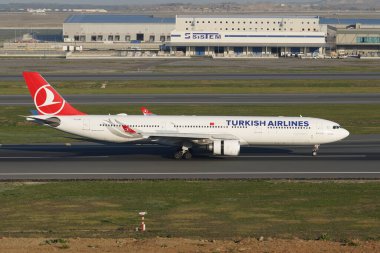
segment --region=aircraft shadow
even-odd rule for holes
[[[82,144],[75,144],[67,146],[60,144],[55,144],[17,145],[4,146],[0,151],[5,152],[14,151],[18,154],[16,156],[33,154],[34,156],[59,157],[79,157],[88,156],[88,157],[95,156],[110,156],[114,157],[123,156],[159,156],[163,158],[172,158],[176,148],[174,147],[157,145],[133,144],[103,144],[99,145],[90,143],[86,144],[80,143]],[[295,151],[286,147],[242,147],[241,150],[240,155],[278,155],[291,154]],[[211,152],[200,149],[194,149],[193,152],[194,157],[210,159],[212,157],[219,160],[222,157],[213,157]]]

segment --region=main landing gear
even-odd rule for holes
[[[183,146],[182,148],[174,153],[174,158],[178,160],[182,159],[189,160],[192,158],[192,154],[190,148]]]
[[[319,148],[319,146],[321,145],[317,144],[315,145],[314,146],[312,152],[312,156],[317,156],[317,155]]]

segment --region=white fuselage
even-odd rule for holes
[[[151,116],[127,115],[90,115],[68,116],[54,116],[43,115],[32,117],[37,118],[45,119],[53,117],[59,118],[60,124],[56,128],[62,131],[99,141],[116,142],[120,143],[145,139],[149,139],[154,133],[163,135],[168,134],[206,134],[222,136],[225,135],[231,135],[236,137],[240,141],[240,145],[306,145],[323,144],[337,141],[343,139],[349,135],[348,131],[340,127],[337,123],[323,119],[304,117],[272,117],[250,116],[163,116],[159,115]],[[123,129],[122,125],[126,125],[141,135],[134,135],[127,132]]]

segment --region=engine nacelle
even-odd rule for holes
[[[237,140],[216,140],[212,142],[214,143],[209,144],[208,149],[213,152],[214,155],[222,155],[235,156],[239,155],[240,149],[240,142]]]

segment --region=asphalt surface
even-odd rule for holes
[[[274,104],[278,103],[285,104],[323,104],[327,103],[336,104],[369,104],[380,103],[380,93],[371,94],[365,93],[363,94],[118,94],[86,95],[69,95],[65,96],[66,100],[73,104],[190,104],[201,103],[210,104]],[[32,105],[33,101],[30,95],[0,95],[0,105]]]
[[[101,145],[103,144],[79,143],[68,146],[61,144],[33,145],[4,145],[0,147],[0,180],[65,179],[220,179],[224,178],[233,179],[249,179],[253,178],[298,179],[380,179],[380,135],[361,135],[351,136],[346,140],[332,144],[321,145],[318,157],[311,157],[311,147],[255,147],[243,148],[239,157],[217,157],[203,153],[197,153],[191,161],[170,159],[174,149],[158,145],[146,144]]]
[[[102,81],[113,80],[258,80],[262,79],[281,80],[376,80],[380,79],[380,73],[333,73],[287,73],[277,74],[273,73],[263,74],[239,73],[184,73],[180,74],[174,73],[163,73],[141,72],[136,73],[110,74],[44,74],[45,78],[50,81],[68,81],[91,80],[98,80]],[[22,75],[1,75],[0,80],[5,81],[23,81]]]

